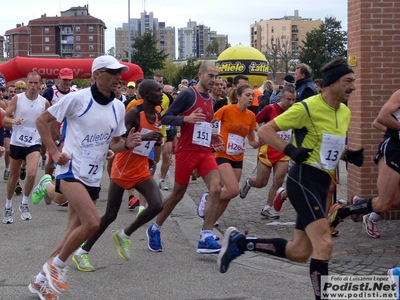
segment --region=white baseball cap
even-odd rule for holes
[[[125,72],[129,71],[129,67],[120,63],[116,58],[110,55],[105,55],[97,57],[93,62],[92,65],[92,73],[97,70],[104,68],[111,69],[121,69]]]

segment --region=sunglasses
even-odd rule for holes
[[[122,69],[105,69],[103,70],[97,70],[100,72],[105,72],[112,75],[116,75],[121,73],[122,71]]]

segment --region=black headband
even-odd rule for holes
[[[348,65],[346,64],[347,65],[342,65],[336,66],[328,70],[323,73],[323,86],[326,87],[330,85],[338,80],[343,76],[349,73],[354,73],[353,69]]]

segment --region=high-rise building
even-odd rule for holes
[[[210,28],[202,24],[196,24],[198,23],[189,19],[186,27],[178,29],[178,59],[182,60],[190,58],[201,58],[207,55],[207,46],[215,39],[218,43],[218,51],[216,51],[215,55],[219,55],[225,48],[228,43],[228,36],[219,34],[215,31],[211,31]]]
[[[27,26],[19,25],[15,28],[5,32],[8,57],[12,58],[18,56],[57,56],[66,58],[79,57],[96,57],[105,53],[105,31],[106,27],[103,21],[90,15],[88,5],[82,7],[72,7],[69,9],[61,12],[61,16],[49,17],[44,14],[39,19],[30,20]]]
[[[313,20],[310,18],[303,18],[299,16],[299,10],[294,10],[294,16],[285,16],[281,18],[274,18],[267,20],[261,20],[250,25],[250,40],[251,46],[257,49],[263,53],[267,52],[279,39],[279,43],[286,45],[290,45],[292,52],[296,53],[306,37],[306,33],[318,28],[324,22],[321,20]]]
[[[128,23],[123,23],[121,27],[115,29],[115,45],[116,56],[122,59],[126,59],[129,51],[129,31],[130,29],[131,44],[133,45],[135,37],[139,37],[143,35],[147,32],[152,32],[157,41],[157,49],[165,51],[165,54],[168,54],[168,58],[172,60],[175,59],[175,27],[167,27],[165,22],[159,22],[158,18],[154,18],[153,12],[147,13],[144,10],[141,14],[140,19],[130,19]]]

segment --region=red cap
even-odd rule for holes
[[[64,68],[59,71],[59,77],[62,79],[68,79],[72,80],[73,78],[73,73],[72,69],[66,68]]]

